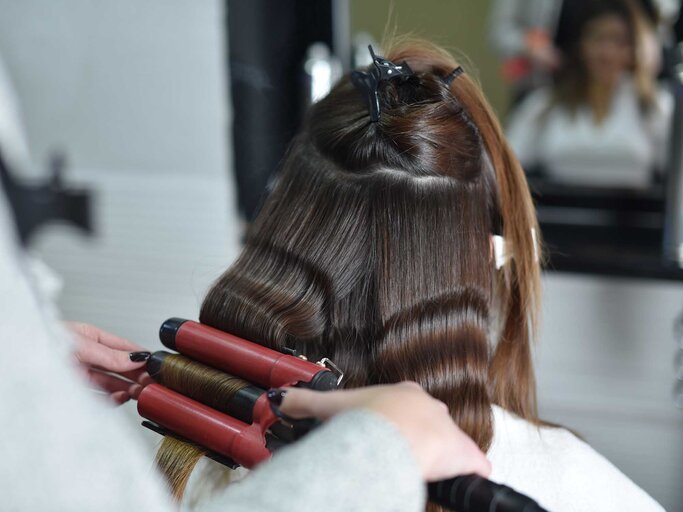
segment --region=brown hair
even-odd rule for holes
[[[202,304],[200,322],[279,349],[301,347],[310,358],[328,356],[344,370],[347,387],[412,379],[447,404],[455,420],[485,450],[492,440],[491,403],[496,403],[530,421],[537,421],[535,390],[530,345],[539,299],[539,268],[532,230],[539,231],[524,173],[504,138],[501,127],[475,81],[465,73],[448,85],[442,79],[458,65],[446,51],[424,41],[401,40],[386,51],[386,57],[396,62],[407,61],[416,74],[404,82],[392,80],[380,85],[381,117],[378,123],[371,123],[365,99],[345,75],[327,97],[311,107],[303,127],[291,145],[271,191],[248,234],[245,247],[235,263],[214,284]],[[501,230],[514,259],[498,272],[493,263],[490,236]],[[500,318],[501,329],[491,328],[495,318]]]
[[[248,382],[182,356],[168,353],[157,352],[164,355],[156,371],[150,371],[152,378],[160,384],[166,387],[227,414],[232,414],[231,400],[241,389],[251,386]],[[178,501],[182,500],[191,472],[208,450],[196,444],[175,437],[169,434],[165,436],[157,451],[155,462],[170,488],[172,496]]]
[[[167,435],[163,439],[158,449],[155,459],[155,463],[166,480],[171,490],[171,494],[175,500],[181,501],[191,474],[197,464],[207,452],[204,448],[196,444]]]

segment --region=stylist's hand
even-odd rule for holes
[[[281,412],[294,418],[315,417],[324,420],[349,409],[364,408],[382,415],[396,426],[410,443],[426,481],[435,481],[460,475],[476,473],[487,478],[491,471],[490,463],[474,442],[458,428],[451,417],[445,404],[433,398],[414,382],[404,382],[399,384],[378,386],[341,391],[319,392],[296,388],[287,389],[280,406]]]
[[[110,398],[116,403],[121,404],[132,398],[137,398],[143,387],[152,381],[145,369],[145,362],[149,354],[145,349],[129,341],[104,331],[92,325],[78,322],[66,322],[66,327],[75,334],[76,348],[75,355],[79,364],[86,374],[89,381],[109,394]]]

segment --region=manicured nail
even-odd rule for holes
[[[267,391],[267,398],[269,401],[271,410],[275,415],[277,417],[289,424],[293,424],[296,420],[283,413],[280,408],[284,397],[287,392],[286,390],[278,389],[271,389]]]
[[[151,353],[147,351],[140,351],[136,352],[133,352],[129,353],[129,357],[132,362],[139,362],[146,361],[151,355]]]
[[[270,389],[267,393],[267,397],[271,404],[278,406],[280,406],[288,390],[276,389]]]

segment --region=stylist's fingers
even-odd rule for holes
[[[369,387],[346,390],[320,392],[299,388],[290,388],[274,391],[283,393],[281,411],[294,418],[313,417],[325,420],[347,409],[366,407],[374,408],[374,402],[379,398],[380,402],[387,392],[394,393],[398,391],[402,393],[423,392],[419,385],[413,382],[402,382],[397,384],[387,385],[377,385]]]
[[[110,394],[110,399],[115,403],[119,405],[120,405],[128,401],[131,397],[129,394],[123,391],[120,391]]]
[[[490,473],[490,464],[475,443],[455,424],[446,405],[430,396],[415,382],[403,382],[397,384],[330,392],[317,392],[300,388],[269,391],[269,398],[285,414],[293,418],[316,417],[323,420],[349,409],[364,408],[383,416],[396,426],[411,446],[424,478],[429,482],[463,474],[476,473],[487,477]]]
[[[350,408],[362,406],[358,399],[359,395],[359,390],[354,390],[319,392],[306,389],[294,388],[279,390],[274,390],[275,394],[280,393],[282,397],[282,401],[280,405],[280,410],[285,414],[293,418],[298,418],[315,417],[324,421],[337,413]]]
[[[83,340],[79,338],[76,343],[76,357],[81,364],[88,366],[95,366],[108,371],[119,373],[128,372],[138,370],[145,366],[145,361],[135,361],[131,360],[129,351],[113,349],[104,345]]]
[[[472,439],[462,432],[457,426],[453,425],[454,429],[452,435],[448,436],[453,442],[441,444],[446,469],[441,475],[437,475],[434,479],[446,478],[453,474],[470,474],[475,473],[487,479],[492,471],[491,463]]]
[[[144,348],[130,341],[107,332],[93,325],[80,322],[69,321],[64,323],[69,329],[80,337],[84,338],[89,341],[103,345],[113,349],[130,352],[140,351],[144,351]]]
[[[475,473],[485,478],[489,477],[492,471],[492,465],[483,452],[472,441],[472,445],[470,449],[465,451],[464,457],[471,463],[469,467],[466,466],[463,472],[464,474]]]
[[[104,373],[100,371],[92,369],[87,370],[87,377],[90,382],[99,388],[113,395],[122,392],[126,394],[128,398],[133,397],[137,397],[142,389],[142,385],[122,379],[110,374]]]
[[[154,382],[154,381],[144,367],[139,369],[128,372],[121,372],[120,375],[130,380],[139,384],[143,387]]]

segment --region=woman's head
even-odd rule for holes
[[[202,306],[200,321],[279,349],[289,348],[303,351],[309,357],[328,356],[345,371],[348,386],[413,379],[447,404],[464,429],[484,448],[491,440],[490,402],[496,402],[530,419],[535,419],[534,388],[528,340],[537,301],[539,271],[534,246],[535,215],[524,176],[478,86],[465,74],[446,85],[443,79],[457,64],[445,51],[423,42],[407,41],[390,48],[385,57],[396,62],[407,61],[415,75],[406,80],[382,81],[379,90],[381,113],[378,123],[371,122],[365,98],[346,75],[329,95],[311,108],[301,132],[292,143],[272,189],[247,238],[245,248],[235,264],[213,285]],[[492,258],[491,235],[503,233],[514,259],[499,272]],[[501,329],[494,328],[494,318],[500,319]]]
[[[628,74],[635,78],[640,101],[645,106],[650,106],[652,85],[651,78],[647,74],[643,48],[644,34],[647,29],[647,22],[640,8],[630,0],[580,0],[570,4],[564,10],[560,22],[558,44],[564,55],[561,67],[556,76],[557,87],[562,102],[573,108],[586,101],[589,89],[595,86],[612,89]]]
[[[621,9],[611,10],[606,8],[603,12],[598,11],[595,15],[587,19],[581,28],[579,47],[582,62],[585,67],[588,78],[592,82],[608,86],[615,86],[623,76],[633,68],[635,58],[634,29],[626,7],[618,3],[610,2]]]

